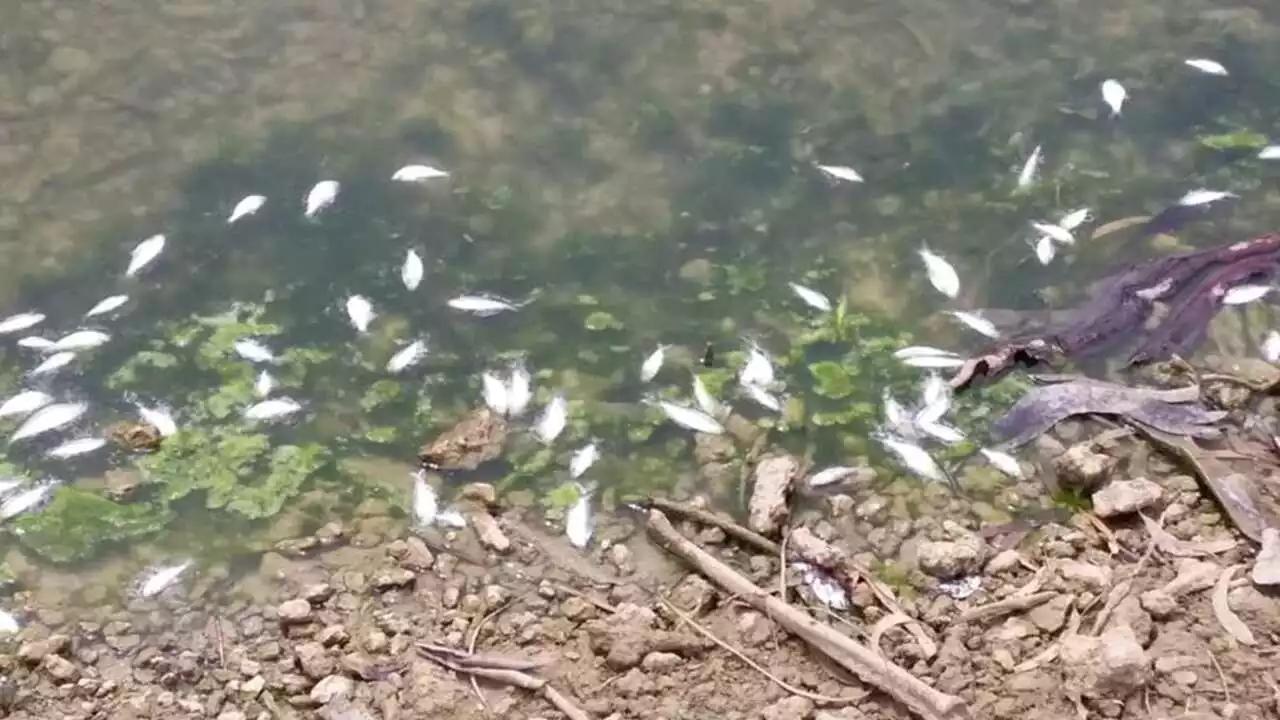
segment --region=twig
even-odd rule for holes
[[[446,668],[456,672],[468,674],[472,679],[481,678],[499,683],[518,687],[539,693],[570,720],[592,720],[590,715],[579,708],[569,699],[557,691],[545,680],[514,670],[464,666],[438,654],[426,653],[428,657]]]
[[[502,603],[486,614],[471,628],[467,651],[469,655],[474,655],[479,633],[482,627],[491,619],[516,602],[523,599],[530,593],[526,593]],[[489,708],[487,700],[479,686],[474,674],[469,677],[471,687],[486,712]]]
[[[213,617],[216,641],[217,645],[219,664],[220,668],[225,668],[225,655],[223,634],[221,628],[221,616],[216,614]]]
[[[737,595],[768,616],[792,633],[852,672],[864,682],[881,690],[919,715],[930,720],[957,720],[970,717],[963,699],[937,691],[901,667],[880,656],[865,646],[819,622],[806,612],[775,598],[680,534],[661,511],[651,508],[646,527],[668,550],[688,563],[725,591]]]
[[[1039,606],[1061,594],[1056,591],[1044,591],[1024,596],[1016,596],[968,609],[956,618],[954,622],[960,624],[973,622],[1001,616]]]
[[[768,538],[730,520],[701,509],[692,507],[661,498],[650,497],[645,504],[649,507],[680,517],[697,521],[703,524],[719,528],[728,535],[769,555],[777,555],[781,552],[779,545]]]
[[[659,601],[682,621],[718,646],[727,651],[777,685],[790,693],[804,697],[817,702],[833,704],[847,704],[857,701],[853,698],[842,698],[814,693],[792,686],[771,673],[741,652],[716,636],[678,608],[665,597],[659,596]]]
[[[601,610],[610,614],[616,614],[617,608],[607,602],[598,599],[564,584],[558,583],[553,583],[552,587],[562,592],[579,598]]]
[[[1215,655],[1212,651],[1207,651],[1211,661],[1222,683],[1225,703],[1231,704],[1231,695],[1226,677]]]

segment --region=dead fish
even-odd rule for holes
[[[161,234],[156,234],[139,243],[131,252],[131,258],[125,272],[126,277],[134,276],[139,272],[154,261],[163,251],[166,243],[166,237]]]
[[[838,165],[826,165],[818,164],[817,168],[829,176],[843,181],[860,183],[864,182],[864,178],[855,170],[851,167]]]
[[[271,363],[275,363],[277,359],[272,351],[262,343],[255,339],[243,339],[233,343],[233,348],[240,357],[251,362]]]
[[[742,386],[743,392],[751,399],[758,404],[767,409],[774,412],[781,413],[783,409],[783,402],[781,398],[772,394],[760,385],[754,384],[747,384]]]
[[[888,426],[896,429],[905,427],[910,425],[910,416],[906,409],[898,399],[894,397],[890,390],[886,389],[882,392],[882,410],[885,422]]]
[[[754,341],[747,339],[747,360],[739,372],[739,383],[745,387],[768,387],[773,385],[776,377],[772,359],[769,354]]]
[[[410,343],[395,353],[387,362],[386,369],[393,374],[401,372],[418,363],[426,357],[428,350],[426,342],[420,339]]]
[[[110,335],[104,332],[93,330],[81,330],[69,334],[56,341],[49,349],[56,352],[77,351],[92,349],[101,346],[110,340]]]
[[[488,317],[506,311],[516,311],[528,304],[531,300],[517,303],[491,295],[463,295],[451,299],[446,303],[450,308],[470,313],[480,317]]]
[[[406,257],[402,265],[401,272],[401,276],[402,282],[407,289],[411,291],[416,290],[424,276],[424,267],[422,259],[415,250],[409,249],[406,253]]]
[[[580,484],[575,483],[578,493],[578,498],[566,514],[566,534],[571,543],[578,548],[585,548],[589,542],[593,531],[590,515],[591,492]]]
[[[1042,160],[1042,146],[1037,145],[1022,167],[1017,179],[1017,188],[1023,188],[1030,186],[1034,181]]]
[[[53,353],[28,373],[29,377],[36,377],[53,373],[67,366],[75,360],[77,356],[76,352],[66,351]]]
[[[1267,334],[1262,344],[1261,351],[1263,359],[1270,363],[1275,364],[1280,363],[1280,332],[1271,329]],[[0,416],[3,415],[2,408],[0,408]]]
[[[265,196],[256,194],[246,196],[236,203],[228,217],[227,224],[232,224],[245,217],[256,213],[265,203],[267,199]]]
[[[947,311],[947,313],[971,329],[990,338],[997,339],[1000,337],[1000,333],[993,323],[978,314],[965,311]]]
[[[84,437],[70,440],[55,447],[47,452],[47,457],[58,459],[67,459],[90,453],[105,447],[107,443],[106,439],[95,437]]]
[[[334,202],[340,189],[340,182],[333,180],[322,180],[314,185],[308,193],[304,201],[304,216],[312,219]]]
[[[1101,82],[1100,89],[1104,101],[1111,110],[1112,117],[1120,115],[1124,104],[1128,97],[1127,90],[1117,81],[1113,79],[1108,79]]]
[[[956,297],[960,288],[960,282],[958,276],[953,266],[939,255],[930,250],[927,246],[922,246],[917,252],[925,265],[929,281],[939,292],[950,298]]]
[[[1005,452],[984,447],[979,449],[979,451],[990,465],[1002,473],[1014,479],[1022,479],[1024,474],[1018,461],[1011,455]]]
[[[1225,291],[1222,297],[1222,303],[1229,306],[1245,304],[1259,300],[1274,290],[1274,286],[1258,284],[1245,284],[1235,286]]]
[[[290,398],[282,397],[262,401],[251,406],[245,410],[244,416],[247,420],[256,421],[270,421],[280,419],[291,415],[302,409],[301,404]]]
[[[102,300],[93,306],[90,310],[86,312],[85,317],[93,317],[110,313],[118,309],[128,302],[130,296],[122,294],[110,296]]]
[[[798,297],[810,307],[821,312],[830,312],[833,306],[832,301],[826,296],[818,291],[803,285],[793,282],[788,285]]]
[[[59,403],[45,406],[30,417],[22,424],[10,439],[11,443],[39,435],[62,428],[74,422],[84,415],[88,408],[86,403]]]
[[[183,562],[168,566],[145,571],[141,579],[138,593],[141,598],[150,598],[160,594],[169,587],[192,565],[192,561],[188,560]]]
[[[436,515],[435,524],[438,526],[451,529],[463,529],[467,527],[467,522],[464,516],[456,510],[448,509],[440,512]]]
[[[571,479],[576,479],[580,477],[598,460],[600,455],[598,447],[598,441],[592,440],[591,442],[575,451],[570,460],[569,470]]]
[[[1080,208],[1069,212],[1064,215],[1059,222],[1058,226],[1068,231],[1073,230],[1091,219],[1091,213],[1089,208]]]
[[[7,611],[0,609],[0,634],[13,634],[21,631],[21,626],[16,617]]]
[[[909,346],[896,351],[892,354],[896,359],[903,360],[922,357],[940,356],[944,357],[959,358],[958,354],[952,351],[937,348],[929,346]]]
[[[1032,242],[1036,257],[1041,264],[1046,266],[1052,262],[1056,255],[1056,247],[1052,239],[1047,236],[1041,236]]]
[[[11,397],[0,404],[0,418],[7,417],[28,415],[48,405],[53,402],[53,397],[43,392],[35,390],[25,390]]]
[[[659,345],[655,350],[646,357],[641,366],[640,379],[644,382],[651,382],[661,369],[665,360],[665,354],[670,345]]]
[[[568,404],[567,399],[563,393],[556,393],[546,407],[534,426],[534,434],[545,444],[549,444],[557,438],[567,425]]]
[[[1216,61],[1210,59],[1200,58],[1189,58],[1184,60],[1184,64],[1195,69],[1207,74],[1222,76],[1228,75],[1228,71],[1223,65]]]
[[[901,362],[907,366],[925,369],[949,369],[958,368],[964,365],[965,361],[959,357],[941,356],[919,356],[907,358]]]
[[[433,179],[447,177],[449,173],[429,165],[419,164],[411,164],[402,167],[393,173],[391,177],[393,181],[413,183],[418,183]]]
[[[0,322],[0,334],[6,334],[28,329],[42,322],[47,318],[43,313],[27,312],[13,315],[6,318]]]
[[[1039,233],[1063,244],[1070,245],[1074,244],[1075,239],[1069,231],[1059,226],[1049,223],[1041,221],[1034,221],[1029,224]]]
[[[162,437],[169,437],[175,434],[178,428],[172,414],[166,409],[159,407],[151,408],[138,403],[136,406],[140,416],[144,421],[155,427]]]
[[[1198,188],[1187,192],[1178,200],[1178,204],[1183,206],[1190,207],[1208,204],[1229,198],[1236,198],[1240,196],[1230,191],[1225,191],[1211,190],[1203,188]]]
[[[508,380],[506,388],[507,400],[507,415],[514,418],[522,416],[526,411],[533,399],[532,376],[525,362],[520,359],[511,364],[508,375]]]
[[[816,473],[809,477],[807,485],[812,488],[822,487],[828,485],[836,483],[858,472],[859,468],[855,467],[841,466],[837,466],[827,468]]]
[[[719,421],[707,414],[695,409],[659,399],[647,398],[644,402],[658,406],[669,420],[684,428],[706,434],[719,435],[725,433],[725,428]]]
[[[46,501],[55,488],[61,483],[57,481],[46,481],[10,496],[0,506],[0,520],[7,520],[37,507]]]
[[[276,384],[274,377],[266,370],[262,370],[256,378],[254,386],[255,394],[259,397],[265,397],[270,394]]]
[[[724,412],[724,408],[720,402],[711,394],[703,381],[695,372],[693,375],[693,392],[695,401],[700,409],[707,414],[713,417],[718,417],[722,416]]]
[[[925,479],[936,482],[942,482],[948,479],[942,469],[927,452],[920,447],[886,435],[875,438],[903,463],[905,467],[913,473]]]
[[[953,445],[964,441],[967,437],[956,428],[937,421],[922,421],[917,417],[915,424],[916,428],[921,432],[948,445]]]
[[[345,302],[346,313],[352,325],[358,332],[363,333],[367,332],[370,324],[376,316],[371,302],[366,298],[360,295],[350,295]]]
[[[414,480],[412,499],[413,514],[416,522],[421,526],[427,526],[435,522],[439,512],[439,502],[437,493],[431,485],[427,483],[425,475],[421,470],[412,476]]]
[[[500,416],[506,416],[509,409],[506,384],[497,375],[489,371],[485,371],[481,376],[482,384],[482,398],[487,407]]]
[[[1256,157],[1259,159],[1269,160],[1280,159],[1280,145],[1270,145],[1260,150]]]
[[[20,347],[42,351],[46,351],[54,345],[54,341],[38,336],[27,336],[18,340],[16,344]]]

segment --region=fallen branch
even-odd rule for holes
[[[1023,596],[1016,596],[968,609],[956,618],[954,622],[960,624],[974,622],[1002,616],[1036,607],[1060,595],[1057,591],[1044,591]]]
[[[768,555],[778,555],[780,551],[779,545],[768,538],[740,525],[729,519],[699,508],[692,507],[666,499],[650,497],[645,504],[649,509],[656,509],[684,519],[694,520],[705,525],[719,528],[728,535]]]
[[[811,615],[770,595],[733,569],[718,560],[680,534],[660,510],[650,509],[647,527],[667,549],[688,563],[728,593],[735,595],[772,619],[787,630],[853,673],[864,682],[880,690],[928,720],[960,720],[971,717],[962,699],[939,692],[904,669],[850,638],[815,620]]]
[[[524,672],[503,667],[490,667],[481,662],[481,656],[468,658],[467,662],[460,661],[458,652],[435,652],[430,645],[420,645],[419,650],[423,655],[452,671],[465,674],[472,678],[483,679],[502,684],[518,687],[540,694],[570,720],[592,720],[591,716],[581,709],[568,698],[553,688],[546,680],[534,677]]]

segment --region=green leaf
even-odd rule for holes
[[[1196,138],[1197,142],[1204,147],[1216,150],[1251,149],[1260,149],[1268,144],[1266,136],[1256,132],[1248,131],[1237,131],[1235,132],[1213,135],[1203,135]]]
[[[829,361],[823,361],[810,364],[808,369],[816,382],[815,392],[821,396],[833,399],[846,398],[854,392],[855,388],[849,373],[841,364]]]
[[[612,329],[619,330],[624,327],[622,323],[615,318],[612,314],[602,311],[595,311],[588,315],[584,321],[584,325],[588,330],[595,331],[600,331]]]
[[[21,543],[32,551],[53,562],[66,563],[88,558],[103,545],[148,535],[158,531],[172,519],[172,512],[146,503],[119,504],[91,492],[64,486],[56,490],[51,503],[40,512],[20,517],[15,521]]]

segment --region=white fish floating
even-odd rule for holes
[[[845,466],[837,466],[824,469],[810,476],[807,481],[807,485],[812,488],[827,486],[841,481],[858,472],[858,468]]]
[[[345,303],[346,312],[352,325],[358,332],[363,333],[367,332],[370,324],[376,316],[371,302],[366,298],[360,295],[353,295],[348,297]]]
[[[0,634],[13,634],[21,631],[21,626],[16,617],[7,611],[0,609]]]
[[[591,495],[588,489],[577,483],[578,498],[566,514],[565,524],[566,535],[572,544],[579,549],[585,548],[589,542],[593,532],[590,509]]]
[[[1059,226],[1049,223],[1041,221],[1035,221],[1030,223],[1033,228],[1042,235],[1047,236],[1060,243],[1070,245],[1075,244],[1075,237],[1067,230]]]
[[[1017,180],[1017,187],[1022,188],[1028,187],[1034,182],[1040,165],[1042,161],[1042,145],[1037,145],[1020,170]]]
[[[1052,239],[1047,236],[1041,236],[1032,242],[1036,258],[1041,264],[1046,266],[1052,262],[1056,255],[1056,247]]]
[[[724,413],[724,406],[711,394],[699,375],[693,373],[693,392],[695,401],[700,409],[704,412],[713,417],[721,417]]]
[[[947,477],[935,460],[924,450],[919,446],[886,436],[880,436],[876,438],[913,473],[925,479],[936,482],[946,481]]]
[[[30,417],[22,424],[10,439],[11,443],[39,435],[62,428],[73,423],[83,416],[88,409],[88,405],[84,403],[58,403],[45,406]]]
[[[434,523],[439,513],[439,502],[438,495],[433,487],[426,481],[425,474],[420,471],[412,476],[414,480],[412,496],[412,506],[414,519],[418,525],[424,527]]]
[[[509,408],[507,388],[502,379],[492,372],[488,371],[482,373],[482,398],[487,407],[499,416],[507,416]]]
[[[979,451],[990,465],[1000,472],[1014,479],[1022,479],[1024,474],[1018,461],[1012,456],[1005,452],[984,447],[979,449]]]
[[[421,362],[427,356],[428,348],[424,340],[419,339],[410,343],[395,353],[387,362],[386,369],[393,374],[401,372]]]
[[[85,317],[93,317],[110,313],[118,309],[124,305],[129,301],[129,296],[122,294],[110,296],[102,300],[93,306],[90,310],[85,313]]]
[[[150,264],[163,252],[166,242],[166,237],[162,234],[156,234],[140,242],[131,252],[130,261],[125,271],[125,276],[130,277],[134,276]]]
[[[450,509],[439,512],[436,516],[435,523],[438,526],[451,529],[463,529],[467,527],[467,522],[464,516],[456,510]]]
[[[400,168],[390,177],[394,181],[412,183],[419,183],[434,179],[448,177],[449,173],[429,165],[417,164],[411,164]]]
[[[557,438],[567,425],[568,409],[567,399],[563,393],[556,393],[549,402],[536,422],[533,429],[536,436],[545,444],[549,444]]]
[[[1247,304],[1261,299],[1274,290],[1274,286],[1258,284],[1246,284],[1233,287],[1225,291],[1222,297],[1222,303],[1229,306]]]
[[[16,478],[5,476],[0,476],[0,496],[5,496],[22,486],[23,480]]]
[[[910,424],[910,418],[906,409],[898,399],[894,396],[890,390],[886,389],[882,392],[882,409],[885,421],[888,426],[895,428],[901,428]]]
[[[586,445],[575,451],[571,457],[569,468],[571,478],[576,479],[580,477],[599,459],[600,455],[597,441],[593,440]]]
[[[781,413],[783,409],[783,399],[771,393],[760,385],[754,384],[745,384],[742,387],[744,393],[752,400],[761,406],[773,412]]]
[[[98,450],[106,446],[107,442],[105,439],[96,437],[87,437],[69,440],[47,451],[47,457],[58,459],[67,459],[87,454]]]
[[[915,426],[919,431],[948,445],[953,445],[965,441],[965,435],[955,428],[935,420],[922,419],[918,415],[915,421]]]
[[[1270,160],[1280,159],[1280,145],[1270,145],[1260,150],[1256,157],[1259,159]]]
[[[169,437],[175,434],[178,429],[176,422],[169,411],[163,408],[151,408],[138,404],[137,407],[139,414],[144,421],[155,427],[162,437]]]
[[[266,370],[262,370],[256,377],[254,387],[255,393],[258,397],[263,398],[269,395],[276,386],[275,378]]]
[[[852,167],[837,165],[826,165],[818,164],[817,168],[829,176],[843,181],[860,183],[864,182],[864,178]]]
[[[505,311],[517,311],[532,301],[528,300],[518,303],[491,295],[463,295],[451,299],[446,303],[450,308],[469,313],[481,317],[489,317]]]
[[[55,352],[78,351],[91,349],[101,346],[110,340],[110,335],[104,332],[93,330],[80,330],[71,333],[57,340],[49,349]]]
[[[830,312],[833,307],[832,301],[825,295],[818,291],[803,285],[793,282],[788,283],[793,292],[807,305],[812,308],[821,312]]]
[[[227,224],[232,224],[243,218],[254,214],[263,207],[267,199],[265,196],[256,194],[246,196],[236,203],[228,217]]]
[[[340,189],[340,182],[333,180],[322,180],[314,185],[304,199],[304,215],[308,218],[314,218],[334,202]]]
[[[275,363],[277,359],[273,352],[260,341],[253,339],[245,339],[234,342],[233,348],[240,357],[251,362],[268,363]]]
[[[406,257],[401,268],[401,277],[403,285],[410,291],[416,290],[419,286],[424,276],[424,265],[422,259],[415,250],[409,249],[406,253]]]
[[[1178,200],[1178,204],[1189,207],[1213,203],[1224,199],[1239,197],[1235,193],[1227,191],[1221,191],[1198,188],[1188,192]]]
[[[53,402],[53,397],[43,392],[36,390],[25,390],[5,400],[0,406],[0,418],[27,415],[36,411],[48,405]]]
[[[938,356],[926,356],[908,357],[901,361],[907,366],[925,369],[947,369],[958,368],[964,365],[965,361],[961,358],[957,357],[937,355]]]
[[[700,433],[716,435],[724,434],[726,430],[722,424],[711,416],[699,410],[662,400],[649,400],[650,403],[655,404],[662,410],[669,420],[682,427]]]
[[[1263,359],[1270,363],[1275,364],[1280,363],[1280,332],[1271,329],[1264,338],[1261,348],[1261,352]]]
[[[145,571],[141,579],[138,593],[141,598],[150,598],[158,595],[174,584],[179,578],[193,563],[189,560],[176,564]]]
[[[28,336],[19,339],[16,344],[20,347],[42,351],[46,351],[53,347],[55,342],[46,338],[35,336]]]
[[[1184,60],[1184,64],[1192,68],[1207,74],[1219,76],[1226,76],[1229,74],[1226,68],[1220,63],[1211,59],[1199,58],[1189,58]]]
[[[942,257],[931,250],[926,246],[922,246],[917,252],[924,263],[926,268],[928,279],[935,289],[950,298],[954,298],[959,294],[960,284],[958,274],[952,265]]]
[[[34,312],[27,312],[13,315],[6,318],[0,321],[0,334],[6,334],[20,331],[28,329],[44,321],[46,318],[45,314]]]
[[[1111,110],[1111,115],[1114,117],[1121,114],[1123,106],[1128,97],[1127,91],[1122,84],[1113,79],[1108,79],[1101,82],[1100,89],[1104,101]]]
[[[29,372],[29,377],[37,377],[54,373],[67,366],[75,360],[77,356],[76,352],[64,351],[52,354]]]
[[[55,481],[47,481],[16,493],[5,500],[0,506],[0,521],[7,520],[37,507],[47,500],[51,493],[60,484]]]
[[[762,387],[768,387],[774,384],[776,377],[772,359],[768,353],[755,342],[748,340],[747,345],[747,359],[739,373],[739,383],[745,387],[755,386]]]
[[[670,346],[668,345],[659,345],[655,350],[648,355],[642,363],[640,373],[640,377],[643,382],[649,382],[653,380],[660,371],[665,361],[665,355]]]
[[[282,397],[262,401],[251,406],[244,411],[244,418],[253,421],[271,421],[290,416],[302,409],[301,404],[290,398]]]
[[[947,311],[947,313],[971,329],[990,338],[997,339],[1001,336],[999,331],[991,321],[976,313],[964,311]]]
[[[1068,231],[1074,230],[1092,218],[1091,212],[1089,208],[1079,208],[1066,213],[1059,222],[1058,226]]]
[[[507,413],[509,417],[515,418],[523,416],[533,399],[533,380],[532,375],[524,361],[516,361],[510,366],[507,387]]]
[[[909,346],[895,351],[893,355],[895,359],[903,360],[920,357],[939,356],[955,358],[959,358],[958,353],[951,351],[929,346]]]

